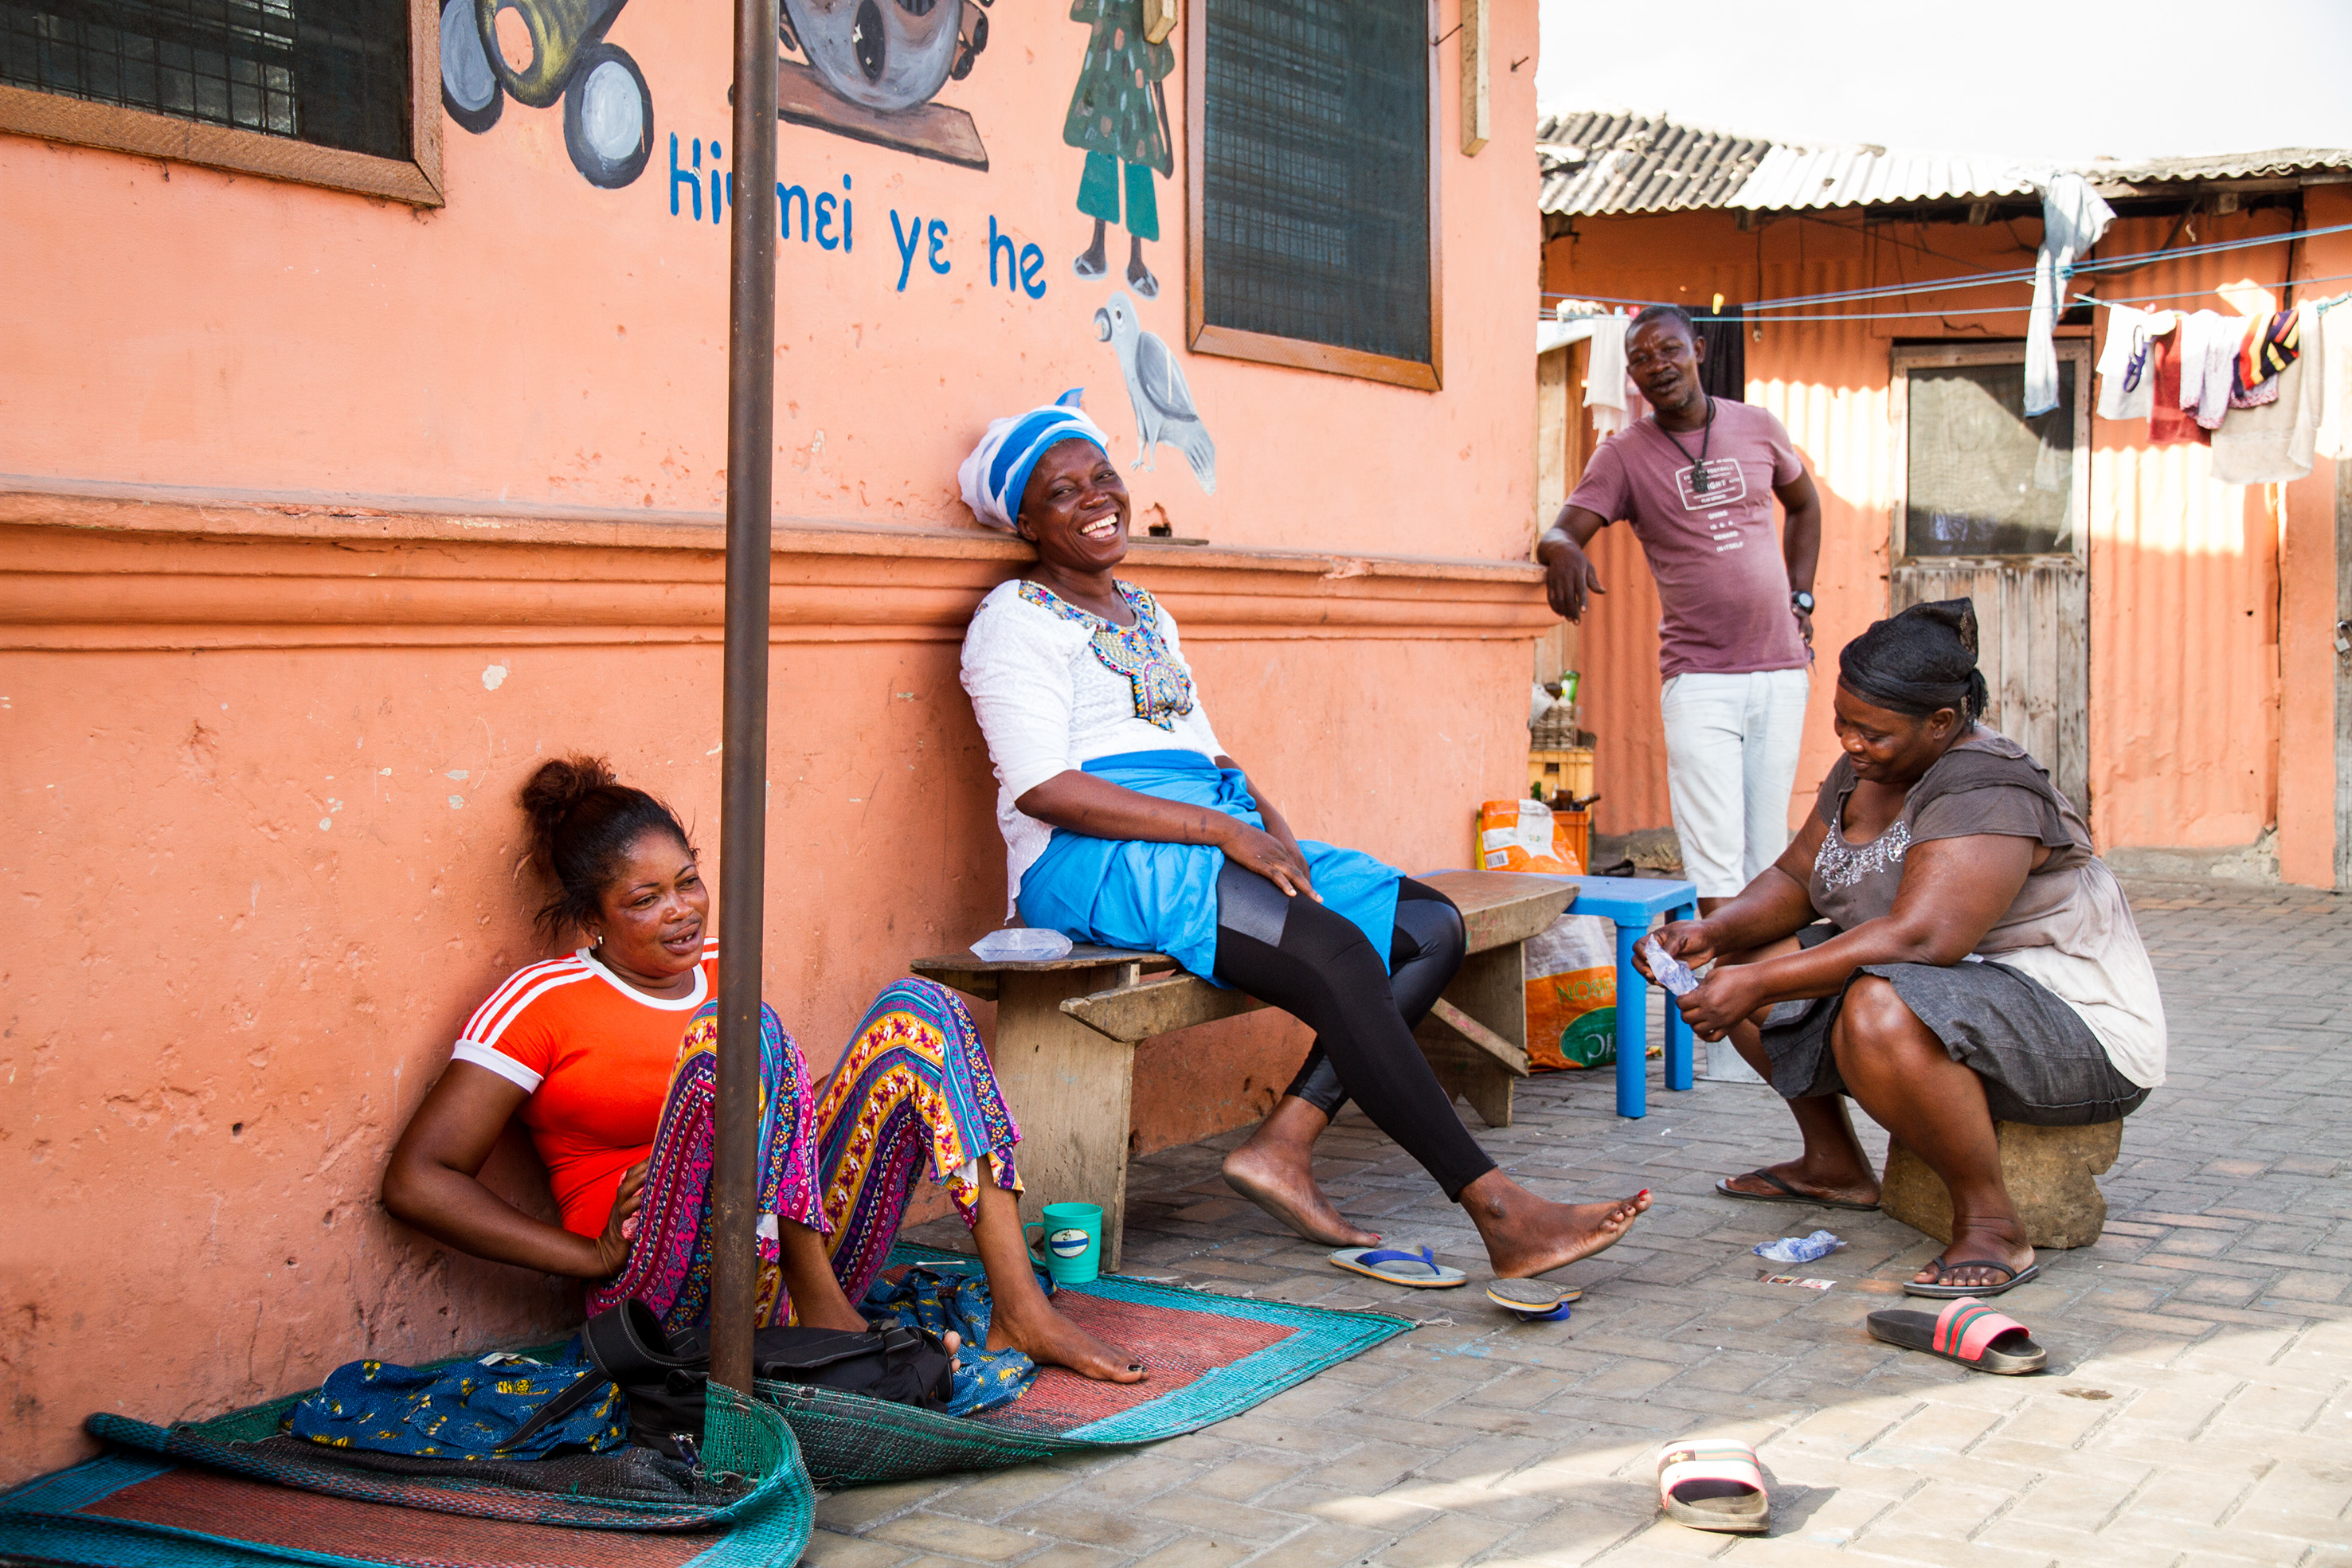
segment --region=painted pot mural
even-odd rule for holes
[[[635,181],[650,157],[654,136],[652,95],[642,72],[629,54],[604,37],[626,0],[446,0],[441,14],[441,62],[444,108],[468,132],[485,133],[498,121],[506,98],[540,110],[562,102],[566,152],[582,176],[601,188],[620,188]],[[509,12],[520,22],[520,34],[502,42],[498,23]],[[519,67],[509,53],[525,56]]]
[[[906,110],[927,101],[946,83],[960,55],[961,0],[782,0],[782,8],[806,57],[830,89],[851,102],[883,111]]]

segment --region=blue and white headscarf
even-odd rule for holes
[[[1071,439],[1085,440],[1108,453],[1108,436],[1078,406],[1084,389],[1073,387],[1050,404],[1015,417],[992,419],[982,440],[958,468],[962,497],[980,522],[1013,532],[1029,476],[1038,460],[1054,445]]]

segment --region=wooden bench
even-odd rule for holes
[[[912,971],[998,1006],[991,1058],[1024,1134],[1018,1156],[1024,1217],[1046,1201],[1089,1201],[1104,1207],[1106,1270],[1117,1270],[1120,1259],[1135,1046],[1158,1035],[1257,1009],[1265,1004],[1181,970],[1165,955],[1081,946],[1061,959],[1044,962],[989,962],[967,951],[918,960]],[[1501,873],[1444,872],[1419,879],[1453,898],[1465,919],[1468,957],[1415,1036],[1443,1086],[1466,1100],[1490,1127],[1510,1124],[1514,1083],[1528,1072],[1522,943],[1549,925],[1577,897],[1576,884],[1567,879]]]

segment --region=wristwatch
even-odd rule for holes
[[[1790,593],[1792,607],[1799,612],[1809,616],[1813,612],[1816,601],[1813,593],[1802,591],[1797,591]]]

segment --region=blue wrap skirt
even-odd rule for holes
[[[1219,877],[1226,857],[1216,846],[1100,839],[1055,829],[1045,851],[1024,873],[1017,903],[1024,923],[1105,946],[1166,953],[1195,975],[1223,986],[1213,974],[1217,939]],[[1200,752],[1175,749],[1107,756],[1084,764],[1084,770],[1140,794],[1214,810],[1263,830],[1265,824],[1241,770],[1223,768]],[[1401,873],[1368,854],[1312,841],[1299,841],[1314,887],[1327,906],[1361,928],[1384,967],[1388,964]]]

